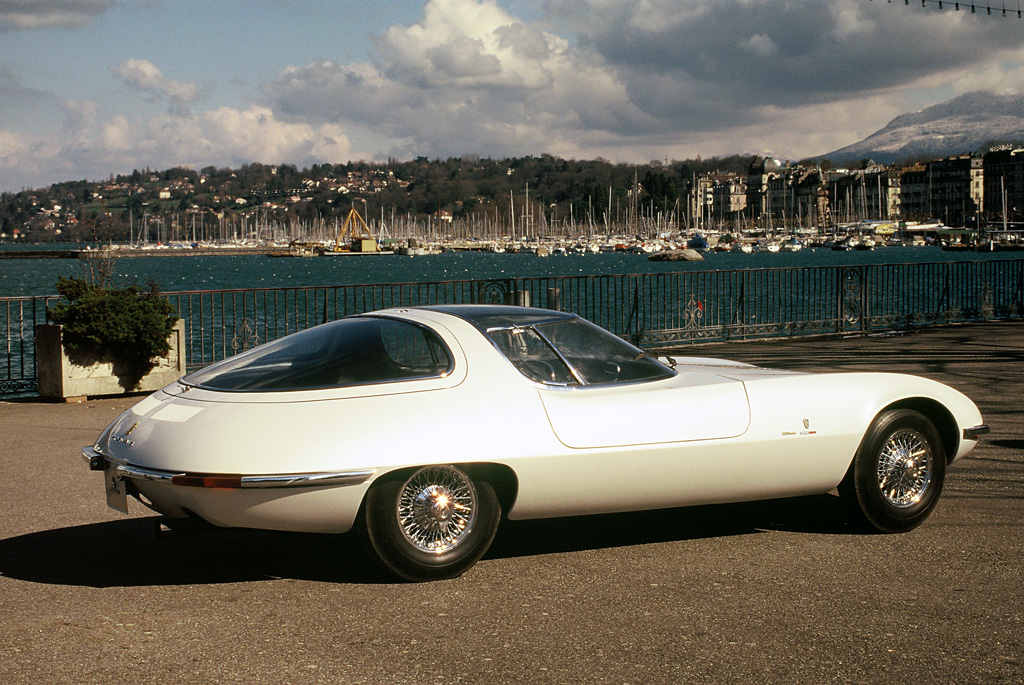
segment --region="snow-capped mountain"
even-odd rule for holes
[[[1024,95],[1000,95],[975,91],[920,111],[895,118],[882,129],[861,141],[821,156],[836,162],[869,159],[886,165],[909,158],[932,159],[975,151],[994,142],[1003,143],[1024,143]]]

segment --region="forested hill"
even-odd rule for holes
[[[602,160],[569,160],[543,155],[502,159],[481,159],[473,156],[435,160],[420,158],[407,162],[324,164],[301,170],[291,165],[249,164],[237,169],[208,167],[199,170],[178,167],[159,171],[144,169],[98,181],[61,182],[46,188],[0,194],[0,239],[39,242],[128,238],[129,226],[147,216],[185,222],[182,213],[203,214],[206,221],[238,213],[256,214],[275,221],[309,222],[344,217],[353,206],[370,218],[399,215],[425,216],[445,211],[456,219],[482,213],[507,217],[513,205],[518,216],[528,200],[567,216],[571,211],[578,217],[605,211],[611,202],[620,208],[632,201],[631,190],[636,182],[644,212],[670,210],[682,203],[695,177],[716,172],[747,173],[752,154],[639,165],[617,164]]]

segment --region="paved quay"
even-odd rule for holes
[[[808,370],[879,370],[915,373],[953,385],[975,399],[993,432],[969,458],[950,470],[944,494],[931,518],[912,533],[897,536],[852,534],[840,521],[836,498],[830,495],[792,500],[504,525],[489,555],[462,578],[427,585],[384,582],[367,567],[353,537],[227,531],[199,537],[159,539],[150,534],[154,516],[135,502],[127,517],[106,508],[99,474],[89,472],[78,451],[135,399],[105,399],[65,405],[25,402],[0,403],[4,455],[0,463],[0,672],[7,683],[713,683],[724,682],[871,683],[1024,682],[1024,322],[941,327],[902,334],[838,339],[725,343],[684,349],[685,353]]]

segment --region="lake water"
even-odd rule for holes
[[[1020,259],[1024,253],[964,253],[944,251],[937,247],[889,247],[866,251],[836,251],[820,248],[791,253],[709,253],[703,262],[651,262],[642,254],[616,253],[539,257],[534,255],[457,252],[412,257],[391,255],[299,258],[275,258],[260,256],[136,257],[120,259],[115,265],[118,280],[125,284],[155,281],[163,291],[344,285],[351,284],[421,282],[521,277],[628,274],[761,268]],[[82,264],[73,259],[0,259],[0,297],[55,294],[55,284],[59,276],[82,276]]]

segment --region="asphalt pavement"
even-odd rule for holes
[[[704,683],[732,682],[841,683],[1024,682],[1024,541],[1021,534],[1024,509],[1024,322],[932,328],[898,335],[732,343],[687,348],[682,352],[806,370],[886,370],[924,375],[957,387],[975,400],[993,431],[972,455],[951,469],[936,512],[921,527],[904,535],[863,535],[846,529],[834,495],[771,502],[504,524],[488,556],[460,579],[426,584],[393,583],[376,575],[353,537],[229,531],[194,537],[158,538],[152,534],[155,515],[133,501],[129,517],[106,508],[99,474],[88,471],[79,449],[137,398],[104,399],[64,405],[32,401],[0,403],[0,678],[9,683]]]

